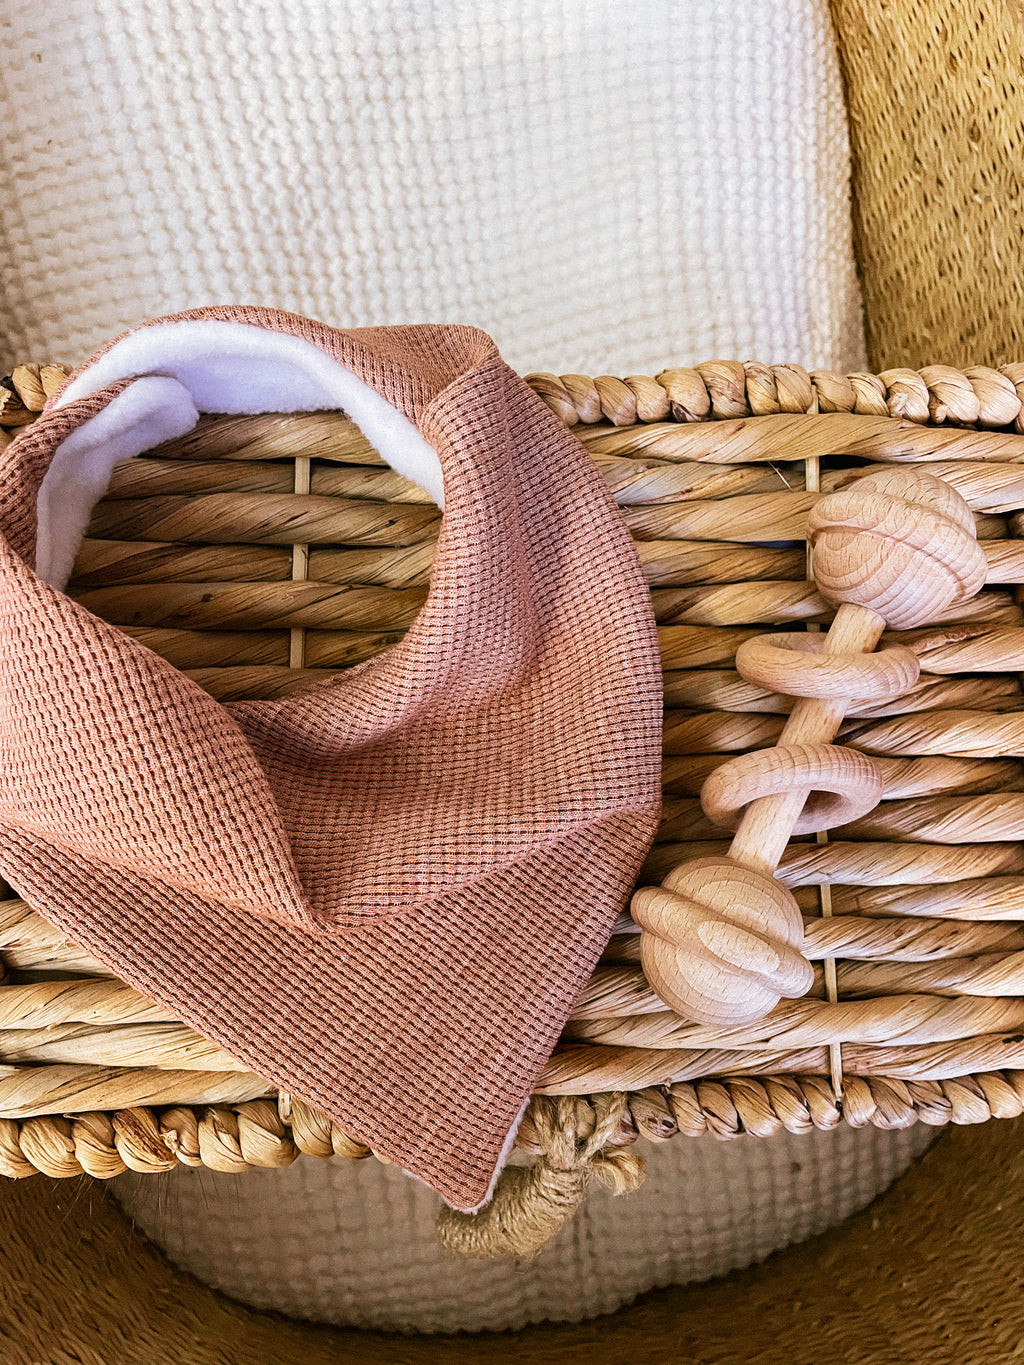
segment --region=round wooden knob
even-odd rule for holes
[[[713,1024],[739,1024],[758,1020],[779,1002],[780,997],[795,998],[804,995],[813,983],[813,969],[801,952],[804,921],[794,896],[773,877],[746,868],[728,857],[708,857],[690,861],[672,872],[661,887],[641,888],[632,899],[632,915],[644,932],[641,942],[642,965],[648,980],[661,999],[683,1017]]]
[[[809,516],[809,538],[814,547],[814,577],[823,596],[833,604],[854,603],[875,612],[893,629],[908,629],[924,623],[955,601],[975,594],[986,580],[986,559],[974,536],[973,514],[958,493],[943,481],[910,468],[896,467],[866,476],[852,486],[819,500]]]

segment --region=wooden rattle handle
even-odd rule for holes
[[[886,625],[899,630],[918,626],[955,601],[973,596],[986,580],[986,560],[975,538],[973,514],[958,493],[935,477],[898,467],[864,477],[852,487],[821,499],[810,513],[809,532],[818,591],[839,609],[826,637],[798,633],[761,636],[745,642],[737,653],[736,667],[748,682],[798,698],[776,747],[735,757],[714,771],[701,789],[702,805],[712,822],[737,830],[727,858],[693,860],[674,870],[659,888],[641,888],[632,899],[632,915],[641,928],[641,954],[648,980],[667,1005],[686,1018],[714,1024],[755,1022],[785,997],[803,996],[813,982],[813,970],[802,954],[803,922],[795,897],[772,876],[792,834],[818,831],[861,818],[882,798],[882,778],[870,757],[832,744],[851,700],[897,697],[916,684],[920,669],[914,653],[898,645],[873,654]]]

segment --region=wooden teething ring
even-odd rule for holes
[[[737,668],[745,679],[767,690],[797,697],[854,699],[876,701],[898,697],[917,684],[920,669],[917,656],[905,646],[893,646],[873,654],[823,652],[827,638],[819,635],[789,633],[758,636],[741,643],[736,656]]]
[[[685,1017],[710,1024],[755,1022],[785,997],[803,996],[813,981],[812,967],[802,954],[803,925],[796,899],[772,875],[792,834],[830,827],[865,815],[881,799],[882,779],[872,759],[831,744],[851,700],[894,698],[915,685],[920,671],[915,655],[900,646],[873,653],[885,628],[906,629],[921,625],[954,602],[975,595],[986,579],[986,560],[975,538],[973,514],[958,493],[940,480],[914,469],[898,467],[868,475],[849,488],[820,499],[809,516],[817,589],[838,609],[828,636],[772,635],[747,641],[737,653],[736,668],[749,682],[798,697],[776,748],[742,755],[719,767],[703,786],[702,803],[710,820],[737,830],[727,857],[692,860],[673,871],[659,888],[641,888],[632,899],[632,915],[641,928],[642,961],[648,980],[667,1005]]]
[[[707,817],[720,827],[738,829],[746,809],[756,800],[800,791],[806,800],[790,834],[811,833],[859,819],[873,809],[882,798],[883,784],[879,768],[868,756],[836,745],[786,745],[738,756],[710,775],[701,791],[701,801]]]

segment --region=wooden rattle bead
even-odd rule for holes
[[[922,624],[954,602],[974,595],[984,583],[987,571],[985,556],[974,536],[972,514],[958,493],[940,480],[913,469],[896,467],[866,476],[852,486],[821,499],[810,512],[808,536],[814,550],[814,574],[819,591],[831,602],[856,604],[875,613],[893,629],[909,629]]]
[[[709,776],[701,790],[701,803],[706,815],[715,825],[736,830],[746,809],[754,800],[801,791],[810,793],[792,830],[792,834],[813,833],[857,820],[875,808],[881,799],[885,784],[879,767],[866,755],[833,744],[783,746],[741,755],[726,762]]]
[[[799,950],[803,940],[803,918],[794,896],[773,877],[747,869],[728,857],[708,857],[687,862],[668,876],[662,887],[641,889],[634,897],[631,913],[644,931],[641,942],[642,966],[649,982],[663,1001],[683,1016],[722,1025],[735,1021],[735,1006],[722,989],[722,979],[733,981],[741,990],[745,1007],[756,1019],[769,1011],[782,995],[798,998],[813,984],[813,970]]]

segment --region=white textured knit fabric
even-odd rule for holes
[[[862,365],[861,326],[847,203],[848,152],[840,79],[825,0],[375,0],[182,0],[160,5],[127,0],[5,0],[1,73],[4,130],[0,184],[0,359],[83,360],[97,345],[143,318],[214,303],[259,302],[346,326],[418,321],[474,323],[492,335],[513,368],[645,373],[723,355],[816,365]]]
[[[433,1236],[437,1202],[425,1187],[371,1160],[358,1164],[302,1159],[286,1170],[229,1175],[186,1169],[169,1179],[128,1174],[116,1180],[117,1192],[144,1231],[157,1239],[175,1262],[234,1297],[297,1316],[369,1328],[427,1332],[513,1328],[541,1320],[574,1321],[615,1309],[654,1287],[704,1280],[763,1259],[772,1251],[826,1229],[863,1206],[892,1181],[929,1142],[935,1131],[919,1125],[899,1132],[849,1129],[725,1142],[679,1137],[659,1146],[641,1142],[649,1167],[648,1182],[634,1195],[616,1198],[596,1187],[576,1219],[533,1262],[466,1262],[441,1251]]]
[[[482,326],[519,371],[642,373],[719,356],[862,369],[864,349],[848,202],[849,159],[841,86],[825,0],[376,0],[180,0],[160,6],[131,0],[6,0],[0,87],[5,127],[0,169],[0,360],[83,359],[100,343],[143,318],[216,302],[257,302],[348,325],[454,320]],[[117,1195],[178,1262],[242,1299],[325,1320],[415,1330],[498,1327],[607,1312],[649,1287],[719,1274],[832,1224],[884,1188],[932,1136],[921,1126],[906,1133],[850,1132],[725,1143],[681,1139],[647,1151],[652,1177],[638,1196],[612,1201],[601,1191],[533,1266],[467,1264],[443,1258],[434,1245],[435,1200],[392,1168],[303,1159],[290,1169],[230,1177],[204,1171],[119,1179]]]

